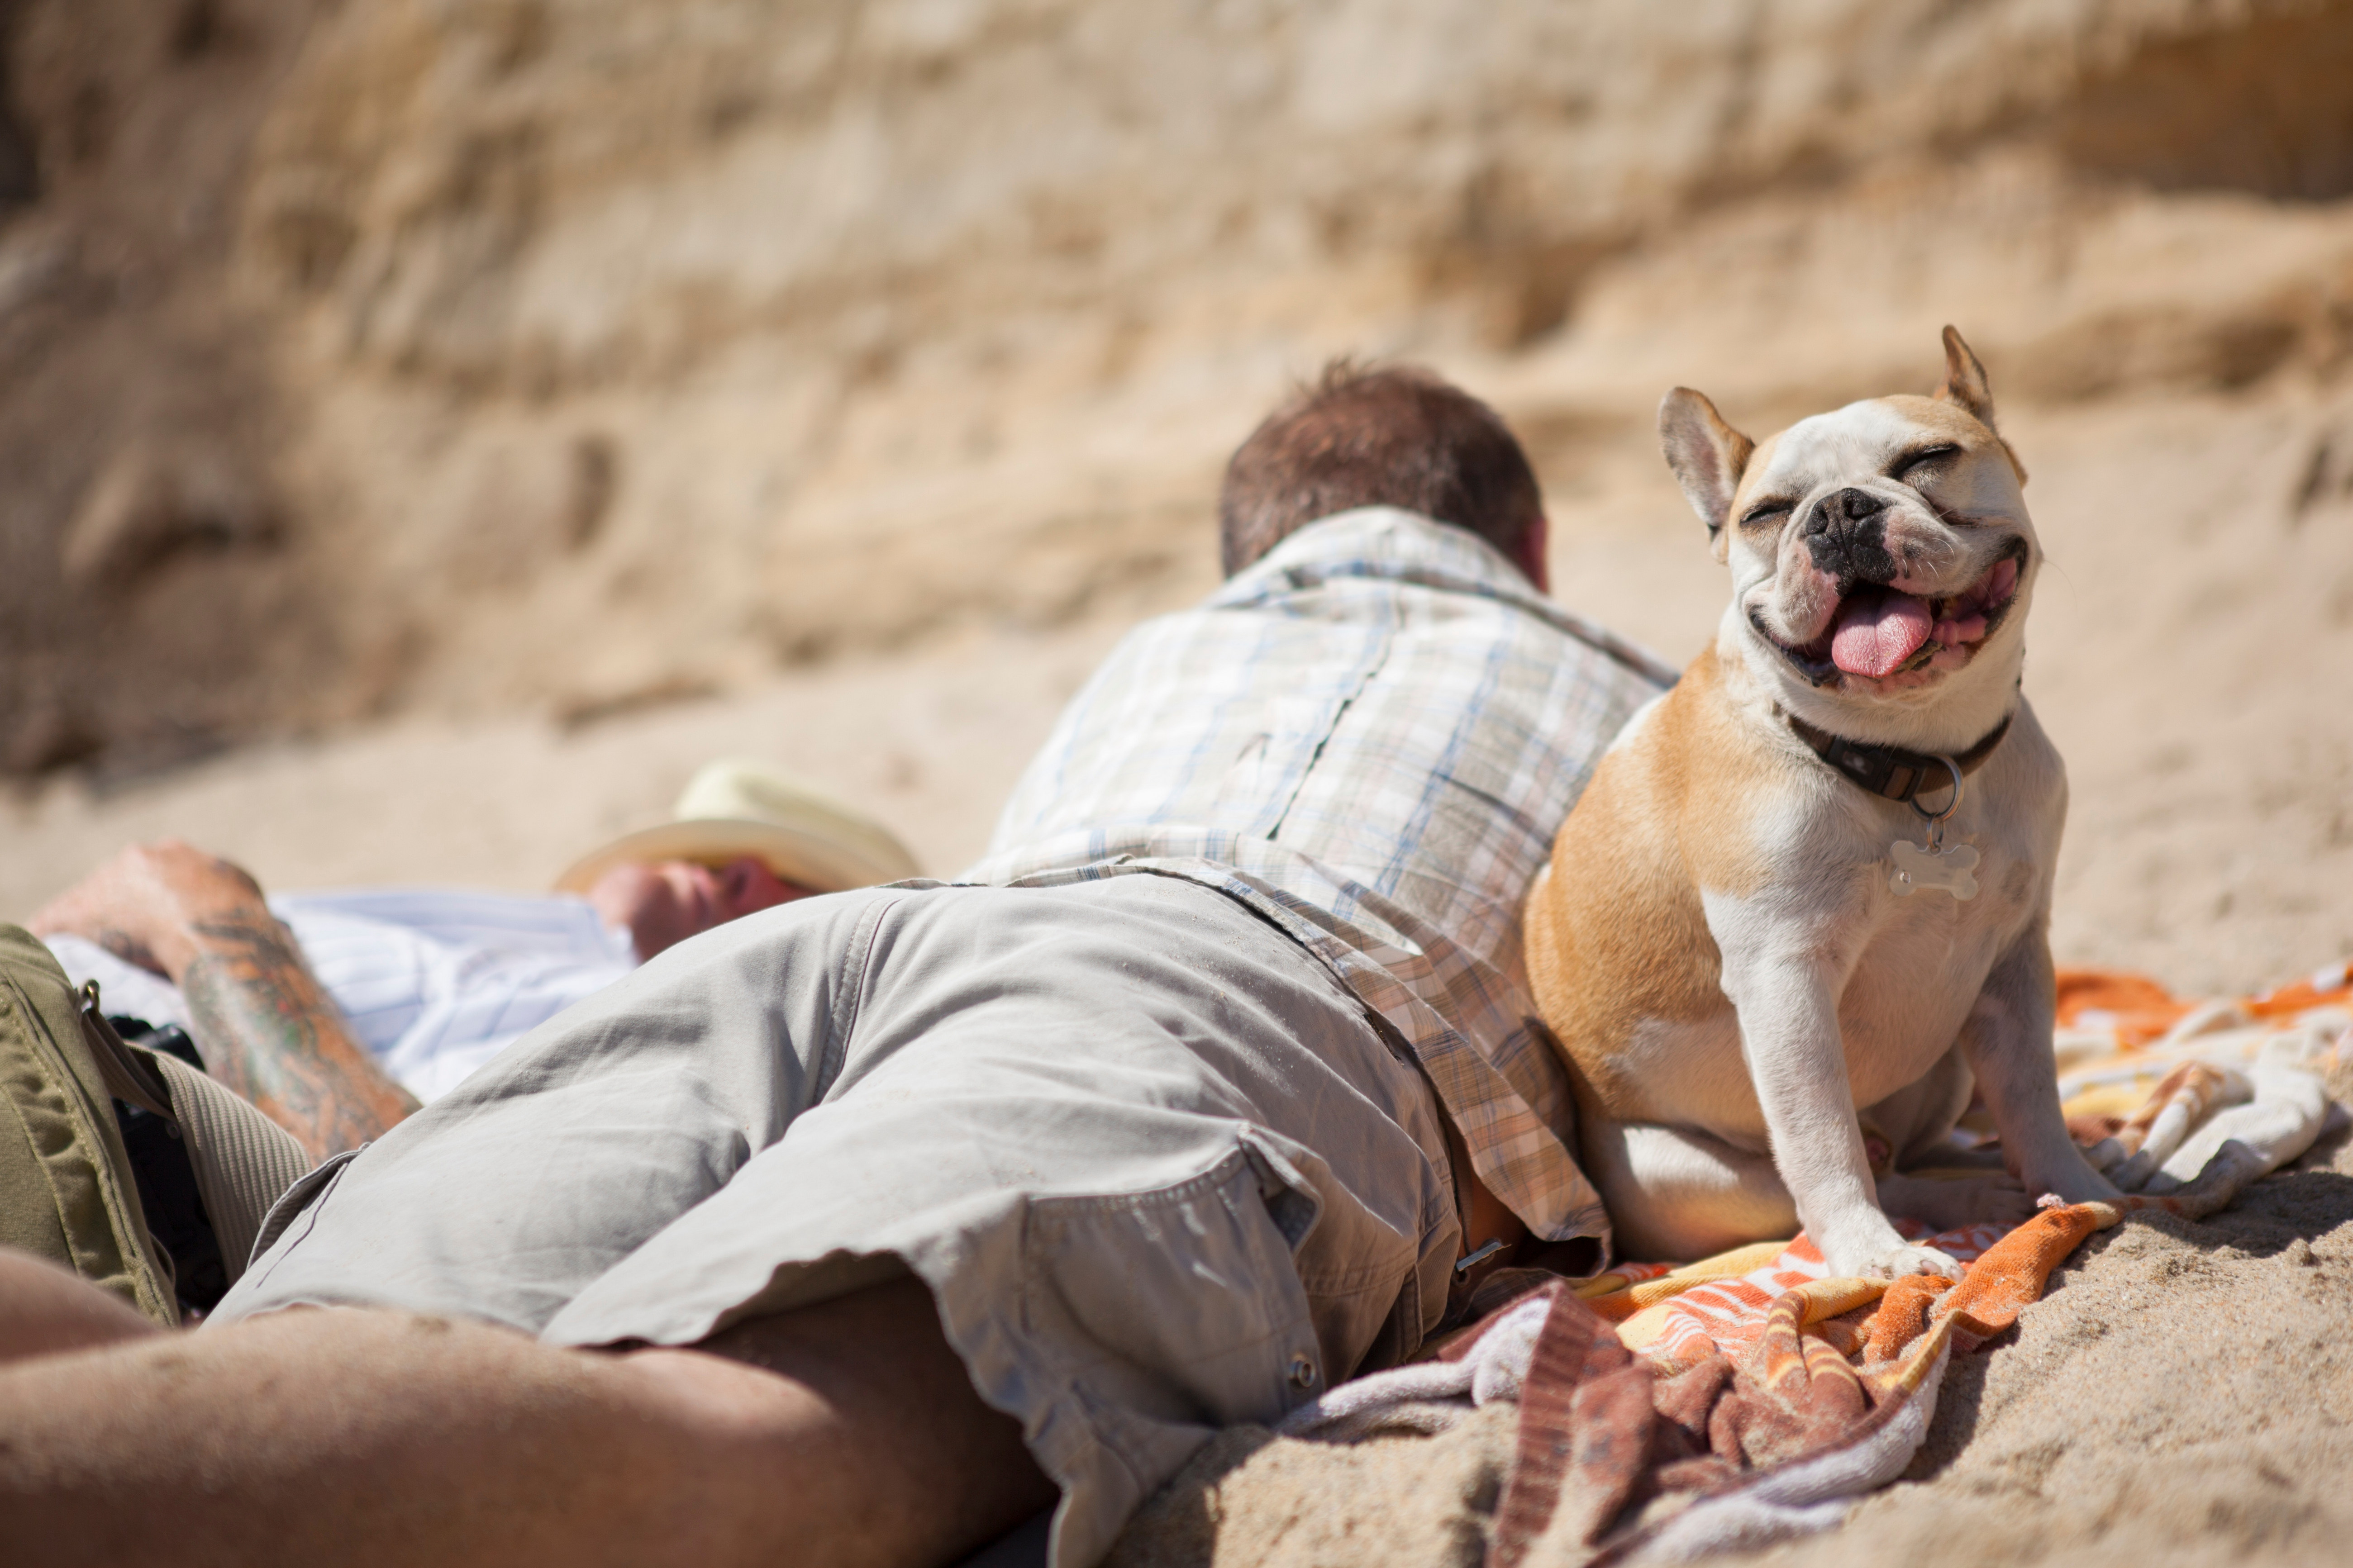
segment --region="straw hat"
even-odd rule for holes
[[[779,879],[816,892],[838,891],[918,876],[915,859],[895,837],[873,820],[769,764],[725,758],[707,764],[694,774],[675,804],[672,821],[621,837],[571,865],[555,882],[556,891],[585,893],[607,872],[617,865],[677,859],[720,867],[747,854],[763,861]]]

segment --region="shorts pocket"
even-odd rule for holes
[[[1147,1490],[1177,1468],[1209,1430],[1240,1423],[1270,1423],[1322,1390],[1324,1371],[1308,1299],[1293,1266],[1293,1248],[1314,1226],[1321,1200],[1288,1163],[1245,1134],[1236,1148],[1201,1175],[1170,1187],[1114,1197],[1042,1197],[1029,1204],[1024,1239],[1022,1333],[1056,1363],[1056,1376],[1087,1409],[1090,1425]]]

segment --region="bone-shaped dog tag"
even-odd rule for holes
[[[1974,897],[1979,889],[1973,873],[1979,862],[1978,851],[1969,845],[1957,845],[1948,848],[1934,849],[1898,838],[1890,847],[1894,868],[1890,878],[1890,889],[1899,896],[1908,896],[1918,890],[1942,890],[1963,902]]]

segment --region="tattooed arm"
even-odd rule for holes
[[[354,1038],[305,963],[289,931],[269,913],[258,884],[239,868],[175,840],[130,847],[37,914],[30,924],[37,934],[75,934],[95,942],[126,960],[165,974],[181,987],[189,1007],[194,1038],[210,1073],[294,1133],[315,1162],[378,1136],[418,1108],[416,1100],[390,1079]]]
[[[392,1080],[350,1034],[339,1013],[311,973],[285,927],[257,899],[252,909],[206,917],[190,925],[196,952],[175,978],[188,1002],[195,1037],[211,1072],[296,1134],[314,1162],[380,1136],[419,1107],[417,1100]]]

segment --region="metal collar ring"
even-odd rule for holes
[[[1945,808],[1933,811],[1924,808],[1915,794],[1907,803],[1919,816],[1933,822],[1942,822],[1952,816],[1961,804],[1964,791],[1964,771],[1953,757],[1941,755],[1933,758],[1947,768],[1951,776],[1953,795]]]

